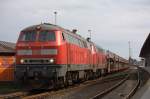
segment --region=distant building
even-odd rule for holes
[[[145,66],[150,66],[150,34],[149,34],[143,45],[141,49],[141,51],[139,56],[145,59],[142,61],[145,62],[145,64],[144,62]]]
[[[7,81],[13,81],[14,79],[14,71],[15,57],[15,43],[8,42],[2,41],[0,41],[0,82]]]

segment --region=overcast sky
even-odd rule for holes
[[[19,31],[28,26],[41,23],[42,22],[47,22],[54,23],[54,11],[58,12],[57,20],[58,20],[57,24],[61,26],[70,30],[76,28],[79,34],[85,37],[89,36],[88,31],[89,29],[92,30],[92,40],[103,48],[108,49],[126,58],[128,57],[128,41],[131,41],[132,57],[138,58],[140,50],[144,42],[150,31],[150,0],[0,0],[0,40],[16,42],[19,34]]]

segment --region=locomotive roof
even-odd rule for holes
[[[36,30],[38,26],[39,27],[40,27],[44,30],[60,30],[64,32],[71,33],[71,35],[75,35],[79,37],[80,38],[85,40],[85,38],[84,38],[78,34],[74,33],[71,31],[67,29],[65,29],[57,25],[52,24],[48,23],[41,23],[43,24],[33,25],[28,27],[22,30],[23,31],[29,31]]]
[[[35,30],[36,30],[39,25],[42,29],[47,30],[65,30],[63,28],[57,25],[52,24],[48,23],[41,23],[43,24],[33,25],[28,27],[22,30],[22,31],[26,31],[30,30],[28,31]]]

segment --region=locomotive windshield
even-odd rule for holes
[[[27,32],[23,32],[20,38],[18,39],[21,41],[35,41],[36,39],[36,32],[34,31],[29,31]]]
[[[41,33],[40,31],[39,37],[39,41],[55,41],[55,33],[53,32],[46,31],[42,31]]]
[[[55,36],[55,32],[45,31],[38,32],[34,31],[26,31],[22,33],[19,39],[19,41],[55,41],[56,37]],[[38,37],[37,38],[37,36],[38,36]]]

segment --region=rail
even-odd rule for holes
[[[139,87],[140,85],[140,71],[138,70],[138,80],[137,80],[137,83],[134,88],[129,93],[124,99],[130,99],[135,93]],[[138,68],[139,69],[139,68]]]
[[[108,76],[100,78],[100,79],[93,80],[85,82],[83,84],[72,86],[68,86],[70,87],[66,89],[62,89],[57,91],[50,91],[44,92],[37,94],[33,94],[29,92],[22,92],[24,91],[20,92],[17,92],[4,95],[0,95],[0,99],[44,99],[48,97],[51,97],[49,98],[54,99],[53,96],[55,97],[57,95],[61,95],[65,92],[69,90],[74,90],[74,92],[79,89],[81,88],[81,89],[87,86],[94,84],[98,81],[100,81],[100,83],[102,83],[109,82],[114,80],[123,79],[124,77],[128,77],[127,76],[126,72],[125,74],[120,73],[122,74],[117,75],[119,74],[117,74]]]
[[[95,83],[96,82],[98,81],[96,80],[92,80],[94,81],[90,81],[86,82],[82,85],[78,86],[65,89],[61,90],[54,92],[56,91],[52,92],[46,92],[34,95],[24,97],[21,99],[47,99],[48,96],[50,99],[56,99],[54,97],[58,95],[60,96],[61,95],[67,90],[74,90],[75,91],[77,89],[85,87],[89,85],[91,85]],[[121,79],[126,76],[127,77],[126,75],[128,75],[126,74],[124,75],[122,75],[110,77],[104,77],[103,79],[99,79],[101,82],[102,83],[114,80]]]
[[[91,98],[89,99],[99,99],[103,96],[110,92],[119,86],[126,81],[129,77],[129,75],[127,75],[126,78],[125,78],[113,86],[108,89],[105,90]]]

